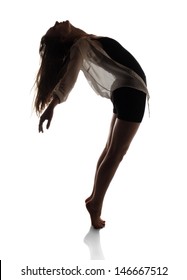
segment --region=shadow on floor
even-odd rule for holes
[[[104,256],[101,245],[100,238],[100,230],[96,229],[95,230],[92,226],[84,238],[84,243],[88,246],[90,253],[90,259],[93,260],[103,260],[105,259]]]

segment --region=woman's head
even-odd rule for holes
[[[56,22],[54,26],[50,28],[42,38],[40,43],[40,47],[39,51],[41,59],[41,63],[36,79],[36,86],[35,109],[37,113],[41,113],[49,103],[52,97],[52,92],[54,88],[59,81],[63,76],[67,67],[69,59],[69,53],[72,45],[80,38],[87,35],[84,31],[75,27],[68,21],[62,22]]]
[[[44,49],[51,55],[57,55],[55,56],[61,55],[64,53],[66,55],[67,51],[68,53],[71,47],[76,41],[77,40],[84,36],[88,35],[87,33],[82,30],[75,27],[67,20],[67,21],[60,22],[56,21],[56,22],[46,33],[42,38],[41,40],[40,51],[40,55]]]
[[[65,50],[65,49],[68,51],[74,42],[74,40],[72,40],[70,36],[71,30],[71,26],[68,20],[62,23],[56,22],[54,26],[50,28],[42,38],[40,44],[40,51],[39,51],[42,58],[43,58],[44,53],[54,56],[62,55],[62,54],[66,55]]]
[[[68,43],[72,43],[74,42],[81,37],[87,35],[87,33],[80,29],[73,26],[67,19],[66,21],[60,22],[56,21],[53,27],[52,27],[47,31],[45,36],[52,39],[57,40],[62,43],[64,44]]]

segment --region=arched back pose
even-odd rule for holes
[[[148,93],[145,74],[136,59],[114,39],[106,37],[88,34],[82,30],[73,26],[68,20],[63,22],[56,22],[54,26],[49,29],[46,34],[42,37],[40,47],[41,65],[37,75],[36,82],[37,91],[35,98],[35,109],[37,113],[41,115],[39,123],[39,132],[43,132],[43,122],[47,121],[46,129],[49,128],[53,115],[54,109],[56,105],[65,101],[73,87],[77,79],[79,71],[81,70],[92,87],[99,95],[112,101],[113,105],[113,115],[110,127],[110,131],[106,145],[99,159],[97,164],[93,189],[92,193],[86,200],[86,207],[89,213],[93,227],[98,229],[105,226],[105,222],[100,218],[104,197],[108,187],[121,161],[129,148],[130,144],[138,129],[144,114],[146,99]]]

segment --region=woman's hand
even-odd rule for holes
[[[52,121],[54,108],[59,102],[59,101],[58,97],[54,97],[54,98],[47,108],[44,112],[40,118],[39,125],[39,133],[42,132],[42,133],[44,132],[43,129],[43,124],[46,120],[47,121],[46,128],[47,130],[50,127],[51,119]]]
[[[47,120],[46,128],[48,129],[50,125],[53,115],[53,109],[55,109],[49,106],[44,112],[40,118],[39,125],[39,132],[43,132],[41,133],[45,132],[43,130],[43,123]]]

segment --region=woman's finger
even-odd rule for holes
[[[40,119],[39,126],[39,133],[42,132],[43,134],[43,123]]]
[[[46,127],[48,129],[50,125],[51,120],[48,120]]]

